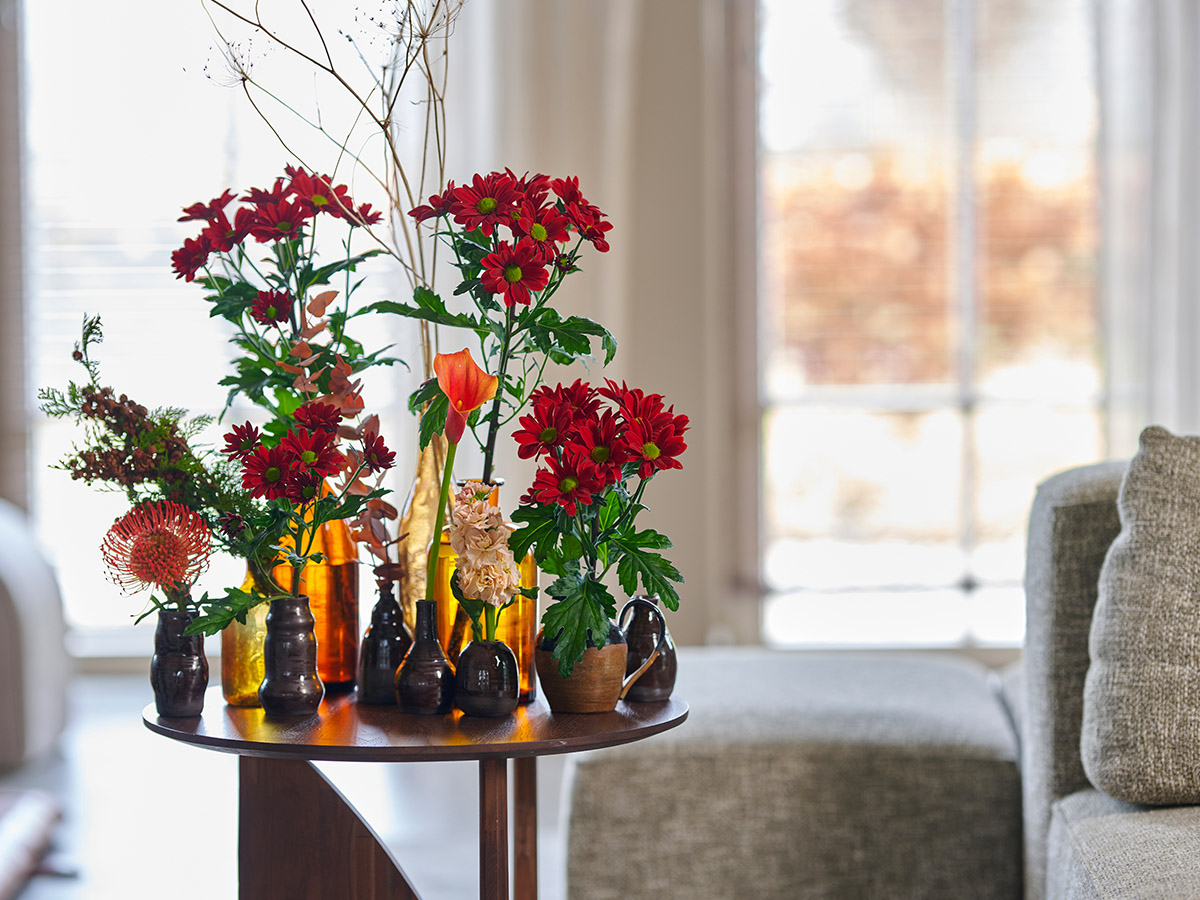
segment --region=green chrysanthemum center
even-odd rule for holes
[[[310,466],[316,462],[318,457],[317,453],[312,450],[305,450],[300,455],[300,459],[303,464]]]
[[[544,225],[540,223],[534,223],[530,229],[530,236],[536,241],[543,242],[547,239],[548,233]]]
[[[263,471],[263,480],[268,483],[274,483],[280,480],[282,473],[281,469],[276,466],[270,466]]]
[[[478,203],[476,209],[481,214],[488,214],[494,212],[498,205],[496,199],[491,197],[482,197]]]
[[[274,305],[268,305],[265,310],[266,316],[273,319],[278,316],[278,308]]]
[[[558,429],[552,426],[548,426],[541,431],[538,436],[539,441],[543,443],[549,443],[555,440],[558,435]]]
[[[311,199],[314,205],[320,207],[328,204],[329,200],[324,195],[314,194]]]
[[[611,454],[609,448],[602,445],[597,445],[592,451],[590,455],[594,463],[601,464],[609,460]]]
[[[504,268],[504,277],[507,282],[512,283],[520,282],[522,278],[522,271],[520,266],[514,265],[510,265]]]
[[[650,460],[656,460],[661,454],[660,448],[653,442],[644,442],[642,449],[642,454],[645,459]]]
[[[287,221],[280,221],[276,226],[277,230],[283,233],[291,232],[292,228],[292,223]]]
[[[563,494],[568,494],[574,491],[578,487],[578,482],[576,478],[568,476],[559,481],[559,491]]]

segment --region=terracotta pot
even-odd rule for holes
[[[208,663],[204,653],[203,635],[183,635],[184,628],[198,615],[194,610],[159,609],[154,641],[154,653],[151,660],[150,674],[158,715],[166,717],[189,717],[201,715],[209,672]]]
[[[259,701],[266,715],[279,717],[309,715],[316,712],[324,694],[324,688],[317,672],[317,644],[314,632],[314,621],[306,595],[272,599],[266,621],[267,630],[264,642],[264,679],[258,690]]]
[[[455,706],[466,715],[481,716],[505,716],[511,714],[518,704],[519,683],[517,659],[511,649],[500,640],[488,641],[473,641],[464,648],[459,656],[456,679]]]
[[[546,649],[543,633],[539,631],[535,654],[535,663],[540,683],[552,711],[558,713],[600,713],[614,710],[621,693],[625,674],[627,649],[623,636],[615,625],[611,625],[607,644],[600,650],[591,645],[585,649],[583,659],[576,663],[570,676],[564,679],[559,673],[559,661],[553,657],[553,648]]]

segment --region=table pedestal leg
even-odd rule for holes
[[[514,839],[515,853],[514,868],[516,900],[537,900],[537,798],[536,757],[514,758]]]
[[[242,900],[322,900],[326,898],[353,898],[357,900],[421,900],[386,847],[339,792],[309,761],[241,756],[239,763],[239,895]]]
[[[508,900],[509,894],[508,847],[507,758],[485,758],[480,761],[480,900]]]

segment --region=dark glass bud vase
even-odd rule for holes
[[[517,706],[519,682],[517,660],[512,650],[500,640],[473,641],[460,652],[457,669],[455,704],[465,715],[498,717],[511,714]]]
[[[195,610],[159,609],[155,636],[154,653],[151,660],[150,674],[158,715],[166,717],[191,717],[200,715],[204,705],[204,696],[208,682],[209,668],[205,654],[202,634],[184,635],[184,629],[196,616]]]
[[[324,694],[324,688],[317,672],[317,644],[314,632],[314,619],[309,607],[309,598],[305,595],[278,598],[271,601],[266,621],[266,635],[264,641],[264,679],[258,690],[259,701],[266,715],[279,717],[309,715],[316,712]]]
[[[396,702],[402,712],[417,714],[445,714],[451,710],[455,687],[455,671],[447,659],[438,640],[435,618],[435,602],[422,600],[416,602],[416,632],[414,640],[395,675]]]
[[[382,582],[380,586],[380,596],[371,614],[371,623],[363,637],[359,655],[358,686],[358,702],[366,704],[396,705],[395,682],[396,671],[413,641],[403,619],[402,611],[394,596],[391,582]]]

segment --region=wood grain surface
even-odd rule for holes
[[[479,760],[491,757],[514,758],[580,751],[635,741],[675,727],[687,719],[688,705],[677,697],[654,703],[619,702],[615,711],[596,714],[554,714],[541,699],[519,708],[510,716],[496,718],[464,717],[458,710],[443,716],[409,716],[392,707],[358,705],[352,693],[327,696],[315,715],[302,718],[266,719],[261,709],[226,706],[219,687],[208,690],[203,715],[191,718],[159,718],[152,703],[143,710],[143,722],[150,730],[176,740],[242,756],[344,761],[400,761]]]

